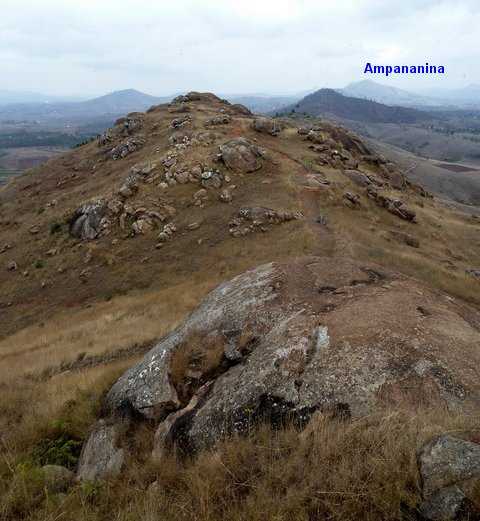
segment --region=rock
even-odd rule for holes
[[[75,211],[69,222],[70,228],[70,234],[74,237],[84,240],[92,240],[98,237],[102,229],[102,221],[105,216],[107,207],[105,201],[101,200],[97,200],[83,205]]]
[[[227,189],[223,189],[220,193],[219,195],[219,199],[220,201],[225,203],[229,203],[233,200],[233,196],[232,195],[231,190]]]
[[[391,198],[387,196],[380,194],[374,189],[371,187],[367,187],[367,196],[375,201],[377,205],[386,209],[391,213],[405,220],[412,222],[416,222],[416,216],[415,212],[407,207],[406,206],[403,201]]]
[[[389,232],[389,236],[398,242],[403,243],[409,246],[414,248],[418,248],[420,247],[420,243],[418,239],[407,233],[394,230],[396,231],[391,231]]]
[[[360,201],[360,197],[358,194],[354,194],[350,192],[345,192],[343,196],[344,199],[347,205],[348,206],[352,208],[357,207],[361,205]]]
[[[225,125],[230,123],[231,122],[231,118],[229,115],[225,114],[224,115],[216,116],[207,120],[205,123],[205,126],[212,126]]]
[[[187,229],[192,231],[198,229],[200,227],[200,223],[198,222],[194,222],[188,225],[187,224]]]
[[[132,229],[135,235],[141,235],[145,234],[149,232],[154,228],[154,224],[152,220],[147,216],[142,216],[141,218],[133,222],[132,227]]]
[[[124,450],[118,446],[120,438],[125,428],[125,422],[119,421],[113,424],[109,424],[104,420],[99,420],[90,435],[87,441],[83,446],[78,465],[77,479],[83,481],[94,481],[117,475],[121,472],[125,458]]]
[[[205,188],[213,188],[217,189],[221,188],[223,181],[223,176],[219,172],[215,171],[206,171],[201,174],[201,185]]]
[[[45,485],[48,491],[52,493],[57,493],[64,492],[73,484],[75,475],[72,471],[62,466],[56,465],[44,465],[42,469],[44,477]]]
[[[358,417],[389,405],[445,404],[450,407],[476,409],[480,402],[480,388],[476,374],[470,369],[480,364],[480,331],[463,319],[464,305],[443,299],[423,285],[408,278],[344,259],[309,257],[281,264],[272,263],[247,271],[214,289],[187,319],[157,344],[140,363],[128,370],[112,387],[105,400],[105,411],[115,415],[124,410],[158,423],[161,450],[168,444],[188,453],[210,446],[228,435],[247,432],[255,423],[267,420],[274,426],[281,426],[288,418],[302,428],[315,411]],[[450,478],[463,479],[478,473],[477,449],[471,450],[472,443],[463,442],[462,463],[448,466],[435,462],[428,474],[422,471],[428,489],[450,484]],[[431,309],[429,343],[435,348],[418,347],[419,304]],[[480,321],[480,313],[469,307],[470,321]],[[212,383],[204,396],[200,390],[206,382]],[[452,358],[452,344],[462,356]],[[202,352],[211,353],[207,359],[202,358]],[[424,470],[430,468],[426,457]],[[390,320],[395,313],[399,320]],[[336,291],[321,291],[328,287]]]
[[[133,137],[128,139],[124,142],[113,148],[110,152],[110,157],[114,160],[121,159],[134,152],[142,148],[145,144],[145,139],[138,137]]]
[[[191,124],[192,120],[191,116],[187,114],[183,117],[172,120],[171,125],[170,123],[171,128],[177,129]]]
[[[474,269],[470,268],[470,269],[465,270],[466,274],[467,274],[475,278],[480,278],[480,269]]]
[[[480,478],[480,444],[471,442],[448,435],[442,435],[433,439],[427,443],[420,449],[418,457],[420,472],[423,483],[423,492],[426,497],[441,489],[474,478]]]
[[[422,483],[424,499],[420,506],[420,512],[427,520],[438,521],[465,519],[476,519],[480,517],[480,512],[475,510],[474,505],[469,496],[472,489],[472,480],[480,480],[480,445],[449,435],[440,435],[427,442],[420,450],[418,454],[418,462]]]
[[[261,133],[265,133],[273,136],[277,136],[282,130],[282,125],[273,118],[259,117],[254,119],[252,126],[254,130]]]
[[[40,229],[38,225],[34,225],[29,228],[29,230],[30,234],[34,235],[39,233]]]
[[[244,173],[254,172],[262,167],[262,162],[259,160],[264,156],[264,152],[262,151],[255,145],[243,137],[239,137],[226,142],[219,147],[220,151],[221,157],[226,166],[235,172]]]
[[[449,521],[473,519],[478,519],[478,517],[474,517],[473,505],[458,486],[451,486],[440,490],[427,499],[422,502],[419,507],[419,511],[423,518],[430,521]]]
[[[364,174],[363,173],[356,170],[345,170],[344,173],[350,179],[356,184],[359,186],[365,187],[370,185],[372,184],[369,178]]]
[[[6,267],[7,271],[17,271],[18,267],[18,264],[14,261],[12,260],[8,262]]]

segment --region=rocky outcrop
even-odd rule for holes
[[[256,231],[266,232],[269,225],[279,224],[297,219],[301,219],[303,215],[299,212],[293,212],[277,210],[261,207],[243,207],[238,212],[236,216],[230,221],[229,226],[230,234],[234,237],[240,237]]]
[[[469,493],[472,489],[472,481],[480,479],[480,445],[466,440],[447,435],[441,435],[430,441],[421,448],[418,456],[419,468],[422,480],[424,500],[420,507],[421,514],[427,519],[433,521],[445,521],[461,519],[479,519],[480,511],[475,512],[473,504],[469,497]]]
[[[373,187],[367,187],[367,196],[371,199],[375,201],[377,205],[385,209],[391,213],[404,220],[412,222],[416,222],[416,213],[405,205],[403,201],[389,197],[379,193]]]
[[[261,158],[265,157],[265,153],[257,146],[245,138],[239,137],[226,142],[220,146],[220,154],[221,158],[227,167],[236,172],[243,173],[253,172],[260,169],[262,166]]]
[[[469,323],[463,319],[464,308],[451,299],[445,299],[409,279],[345,260],[309,257],[285,264],[267,264],[246,272],[223,284],[209,294],[196,310],[176,329],[159,342],[140,363],[125,373],[110,390],[106,398],[105,410],[114,418],[126,414],[158,423],[155,452],[160,455],[174,446],[188,452],[208,447],[227,435],[244,432],[257,422],[268,421],[276,426],[290,420],[302,427],[317,410],[345,416],[359,416],[385,405],[412,403],[442,403],[449,407],[479,407],[480,389],[475,373],[468,368],[478,365],[480,357],[477,347],[480,333],[472,324],[480,319],[478,312],[469,309]],[[93,433],[84,451],[81,475],[102,475],[94,464],[89,455],[95,446],[104,468],[118,468],[122,456],[117,454],[111,429],[104,422]],[[431,478],[426,490],[450,485]],[[419,312],[419,308],[429,310],[429,316]]]
[[[98,200],[93,202],[84,204],[76,210],[70,220],[70,234],[74,237],[84,240],[92,240],[98,237],[101,232],[107,209],[107,203],[103,200]]]

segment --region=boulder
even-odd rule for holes
[[[65,467],[57,465],[46,465],[42,467],[45,485],[48,491],[54,493],[58,493],[65,492],[73,483],[75,475],[73,472]]]
[[[409,278],[344,259],[308,257],[282,264],[270,263],[244,273],[214,289],[186,320],[157,344],[140,363],[128,370],[113,386],[106,397],[106,412],[114,416],[123,410],[157,423],[159,444],[190,452],[210,446],[227,435],[246,432],[255,422],[266,421],[277,427],[289,420],[302,427],[315,411],[346,415],[361,416],[387,404],[443,404],[449,407],[479,407],[480,387],[476,374],[469,369],[480,364],[480,333],[474,324],[480,322],[480,313],[472,308],[468,310],[469,321],[464,320],[465,308],[453,299],[445,299]],[[428,343],[421,335],[424,318],[417,310],[420,305],[430,310]],[[463,464],[462,476],[474,475],[475,449]]]
[[[349,170],[344,170],[344,174],[357,185],[360,186],[364,187],[368,186],[372,184],[368,176],[361,172],[357,170]]]
[[[99,420],[95,426],[83,448],[80,456],[77,473],[77,479],[83,481],[93,481],[120,474],[125,458],[124,450],[118,446],[120,438],[126,426],[124,421],[119,420],[115,423],[109,423],[104,420]]]
[[[420,471],[423,483],[423,489],[424,495],[429,495],[438,490],[473,478],[480,478],[480,444],[475,443],[448,435],[441,435],[430,441],[421,448],[418,456]]]
[[[472,442],[446,434],[433,438],[420,449],[418,456],[418,461],[423,489],[423,501],[420,507],[420,512],[426,519],[434,521],[442,521],[462,519],[478,519],[480,514],[469,497],[469,493],[472,489],[472,481],[480,481],[480,444]]]
[[[98,237],[102,228],[102,221],[106,214],[107,208],[107,203],[103,200],[97,200],[83,205],[76,210],[70,220],[70,234],[74,237],[84,240],[92,240]]]
[[[262,163],[260,160],[264,155],[263,151],[258,147],[243,137],[239,137],[226,142],[220,146],[220,151],[221,157],[226,166],[235,172],[244,173],[254,172],[262,167]]]
[[[268,134],[273,136],[277,136],[281,132],[282,126],[279,122],[272,118],[263,117],[255,118],[252,124],[253,129],[258,132]]]

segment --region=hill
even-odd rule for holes
[[[55,103],[21,103],[7,105],[0,108],[0,120],[35,121],[45,124],[51,122],[61,123],[70,122],[89,122],[100,116],[114,117],[128,112],[145,110],[154,104],[160,103],[170,99],[154,97],[132,89],[128,89],[110,93],[101,97],[81,102]]]
[[[14,179],[0,189],[0,358],[1,362],[0,429],[4,457],[0,462],[0,513],[5,520],[166,518],[175,520],[266,519],[406,519],[434,509],[446,494],[453,509],[479,504],[478,488],[470,489],[465,453],[477,458],[479,389],[478,377],[480,326],[478,218],[447,206],[407,179],[403,168],[381,156],[352,132],[324,120],[256,117],[243,106],[229,103],[212,94],[192,92],[166,103],[125,115],[101,136]],[[446,479],[435,479],[431,453],[442,470],[455,460],[455,495]]]
[[[366,99],[387,105],[409,107],[416,107],[435,106],[439,104],[438,101],[399,88],[383,85],[370,80],[364,80],[362,81],[354,82],[341,89],[337,90],[344,96]]]
[[[412,109],[401,107],[391,107],[383,104],[368,100],[345,96],[331,89],[321,89],[307,96],[294,105],[285,108],[282,113],[286,114],[292,111],[295,113],[346,119],[371,123],[415,123],[433,118],[427,113]]]

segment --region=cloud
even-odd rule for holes
[[[394,4],[380,0],[340,0],[327,4],[314,0],[180,0],[174,2],[153,2],[145,0],[41,0],[2,0],[2,16],[0,20],[0,57],[3,72],[0,88],[37,90],[57,94],[78,93],[90,96],[121,88],[134,87],[156,94],[167,94],[189,89],[210,90],[222,93],[241,92],[295,92],[318,86],[341,86],[350,81],[362,79],[365,62],[414,64],[427,62],[445,65],[448,74],[444,79],[404,78],[400,87],[421,86],[427,81],[445,82],[441,86],[460,85],[466,81],[480,82],[480,72],[475,54],[479,43],[477,29],[480,19],[480,4],[475,0],[406,0]]]

